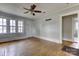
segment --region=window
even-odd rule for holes
[[[74,37],[77,38],[78,38],[78,20],[75,20],[74,23],[75,23],[74,30]]]
[[[10,20],[10,33],[16,33],[16,24],[15,20]]]
[[[6,21],[8,20],[4,18],[0,18],[0,34],[4,34],[13,33],[22,33],[23,31],[23,21],[21,20],[17,20],[19,21],[15,20],[11,20],[13,19]],[[7,24],[7,22],[8,22],[8,23]],[[17,24],[16,25],[16,23],[17,23]]]
[[[0,33],[6,33],[7,32],[7,28],[6,30],[7,27],[7,23],[6,19],[0,18]]]
[[[23,21],[18,21],[18,31],[19,33],[23,32]]]
[[[75,28],[76,26],[76,30],[78,30],[78,21],[76,21]]]

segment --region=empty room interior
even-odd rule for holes
[[[79,56],[79,4],[77,3],[0,3],[0,56]]]

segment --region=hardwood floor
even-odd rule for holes
[[[73,54],[70,54],[61,50],[62,46],[63,45],[52,42],[47,41],[40,39],[32,37],[33,38],[29,38],[24,40],[9,42],[4,43],[0,43],[0,56],[70,56]]]
[[[78,49],[79,49],[79,42],[74,42],[63,40],[63,44],[61,45],[65,46],[63,45],[71,47]]]

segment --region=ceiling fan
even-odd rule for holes
[[[35,15],[35,13],[46,13],[39,10],[35,10],[36,7],[38,7],[34,4],[30,6],[30,9],[24,7],[25,11],[26,9],[27,11],[23,13],[25,14],[30,12],[34,17]]]

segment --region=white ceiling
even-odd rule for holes
[[[30,8],[30,5],[32,5],[32,3],[2,3],[4,4],[0,3],[0,11],[2,11],[13,14],[21,16],[30,18],[34,19],[43,18],[43,16],[47,15],[52,14],[65,8],[72,7],[70,6],[79,5],[75,3],[72,4],[71,2],[70,4],[66,3],[37,3],[39,4],[34,3],[37,5],[36,9],[41,10],[47,12],[45,13],[36,14],[36,16],[31,15],[30,13],[26,14],[24,14],[25,10],[24,11],[23,7]]]

